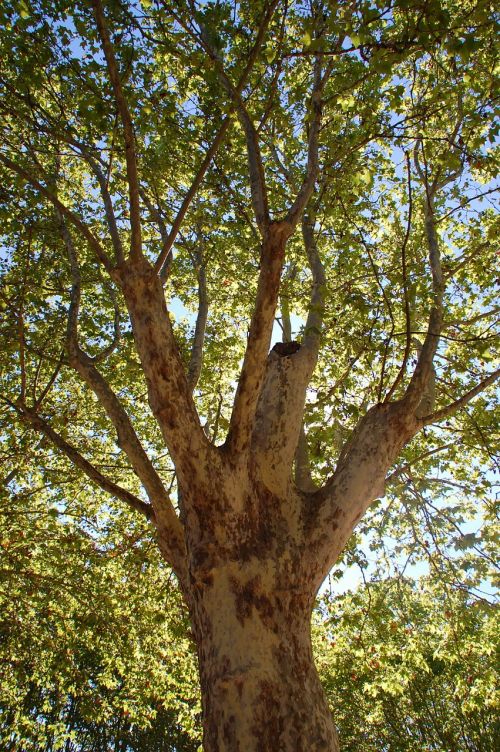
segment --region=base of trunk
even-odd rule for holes
[[[202,694],[204,736],[202,745],[206,752],[339,752],[337,734],[313,660],[310,637],[310,608],[298,595],[286,590],[270,591],[263,587],[261,576],[248,577],[240,570],[236,573],[219,573],[216,582],[211,582],[195,605],[193,619],[197,636]]]

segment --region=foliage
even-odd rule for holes
[[[0,521],[2,563],[0,570],[0,746],[6,750],[107,750],[115,744],[131,750],[196,750],[193,738],[199,713],[193,645],[189,639],[187,618],[172,573],[164,566],[149,532],[126,510],[115,509],[87,487],[55,499],[50,486],[44,487],[38,470],[31,470],[19,481],[16,492],[5,498]],[[58,467],[46,467],[45,471],[54,477]]]
[[[496,695],[498,658],[498,632],[497,609],[488,601],[472,599],[460,590],[444,589],[438,578],[422,579],[419,584],[405,579],[387,579],[336,599],[323,597],[320,608],[327,625],[322,620],[316,628],[316,649],[319,667],[331,704],[335,708],[344,750],[403,752],[427,750],[468,750],[493,752],[498,736],[498,711]]]
[[[308,117],[306,95],[313,51],[345,41],[333,58],[324,114],[317,195],[309,210],[315,219],[318,245],[326,271],[322,349],[306,418],[319,478],[332,469],[338,447],[369,403],[384,393],[400,369],[408,327],[412,333],[409,366],[416,357],[417,340],[423,341],[430,291],[423,247],[422,182],[412,163],[410,185],[404,162],[420,149],[427,177],[442,181],[435,198],[448,285],[446,326],[438,356],[438,407],[475,385],[494,360],[497,278],[494,240],[499,226],[488,198],[495,169],[494,27],[489,2],[461,2],[379,4],[327,5],[324,37],[314,40],[314,20],[300,3],[289,8],[285,30],[277,13],[249,90],[252,119],[261,123],[263,152],[275,216],[283,211],[291,186],[299,182],[304,158],[303,143]],[[2,111],[4,154],[19,155],[21,167],[47,186],[57,181],[59,198],[74,208],[107,249],[110,241],[99,190],[98,169],[106,176],[119,232],[126,236],[129,218],[115,109],[91,14],[84,3],[17,3],[4,5],[2,85],[6,96]],[[157,212],[167,228],[228,104],[212,70],[182,24],[190,16],[183,4],[167,10],[150,3],[124,8],[111,4],[116,52],[123,69],[141,162],[145,209],[143,240],[147,256],[154,257],[161,248]],[[191,312],[199,305],[197,271],[202,260],[210,308],[204,343],[205,366],[196,395],[198,408],[210,431],[222,439],[228,424],[232,394],[254,296],[258,263],[258,237],[250,215],[243,130],[236,122],[188,213],[184,230],[177,240],[166,291],[175,315],[179,301]],[[5,168],[2,182],[4,246],[12,251],[4,269],[3,308],[12,323],[23,313],[26,378],[44,383],[63,349],[70,269],[52,208],[26,179]],[[81,341],[92,355],[113,338],[113,287],[76,230],[74,239],[80,259],[83,294],[79,326]],[[236,21],[230,3],[210,3],[198,12],[224,47],[230,72],[236,79],[246,58],[241,55],[259,13],[259,4],[242,4]],[[122,310],[122,341],[102,370],[142,428],[144,389],[126,317]],[[310,274],[300,236],[289,241],[285,292],[297,323],[304,323],[309,305]],[[18,325],[4,327],[6,395],[15,400],[19,370]],[[66,373],[66,390],[87,401],[86,409],[71,418],[71,431],[77,431],[83,413],[103,431],[106,419],[88,413],[88,399]],[[176,319],[177,340],[187,360],[194,318]],[[57,416],[61,411],[57,389],[47,396],[46,411]],[[152,422],[143,428],[155,451]],[[453,437],[464,429],[451,423]]]
[[[197,750],[199,737],[198,688],[188,624],[174,580],[159,559],[157,549],[145,530],[124,511],[113,510],[94,497],[94,514],[90,514],[89,488],[70,501],[47,507],[46,493],[30,487],[13,494],[1,519],[2,562],[0,596],[2,615],[0,630],[2,704],[0,708],[1,745],[7,750],[107,750],[112,743],[125,750]],[[440,575],[415,582],[401,577],[387,578],[385,564],[363,587],[339,595],[334,587],[319,598],[313,625],[313,643],[317,664],[346,750],[406,752],[428,749],[485,752],[495,750],[498,625],[495,606],[459,588],[445,585]],[[481,573],[483,559],[474,551],[466,556]]]

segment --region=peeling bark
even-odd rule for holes
[[[204,751],[209,752],[316,752],[338,752],[336,731],[313,660],[310,637],[311,593],[303,590],[287,570],[285,562],[271,560],[264,562],[253,559],[242,567],[235,562],[213,572],[197,590],[191,609],[195,635],[200,636],[198,648],[203,704]]]
[[[310,751],[338,752],[338,741],[330,711],[314,665],[310,637],[310,619],[316,593],[314,570],[307,569],[305,528],[301,516],[303,497],[292,489],[284,496],[273,493],[255,478],[254,465],[250,460],[244,474],[240,467],[238,478],[232,470],[226,473],[217,498],[206,498],[203,525],[189,525],[188,548],[190,579],[186,595],[197,645],[202,691],[204,748],[207,752]]]

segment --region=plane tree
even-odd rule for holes
[[[173,568],[189,611],[201,679],[205,749],[338,750],[337,733],[311,656],[310,619],[316,593],[368,509],[419,462],[441,455],[448,479],[455,468],[491,460],[495,371],[495,217],[491,203],[496,162],[494,9],[489,2],[192,2],[21,2],[3,6],[1,100],[3,380],[1,390],[7,464],[5,482],[16,485],[16,455],[32,434],[77,474],[149,520],[163,558]],[[278,326],[281,340],[271,347]]]

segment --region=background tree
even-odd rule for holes
[[[497,677],[495,665],[496,643],[495,633],[496,609],[486,601],[471,599],[459,590],[445,592],[441,581],[433,577],[416,584],[406,579],[389,579],[340,598],[335,602],[324,600],[325,611],[330,617],[330,635],[322,628],[316,628],[318,664],[332,707],[337,708],[337,720],[344,749],[369,751],[384,749],[392,751],[429,750],[495,750],[498,725],[494,696]],[[352,711],[353,706],[360,710],[356,717]]]
[[[6,4],[2,38],[3,218],[4,402],[8,483],[16,483],[17,459],[33,431],[81,475],[150,520],[164,559],[173,568],[189,610],[200,668],[205,749],[337,749],[336,733],[312,658],[309,621],[316,593],[360,519],[389,483],[408,482],[427,515],[430,501],[412,473],[441,458],[440,482],[453,483],[458,435],[473,472],[485,476],[493,398],[495,323],[494,216],[489,203],[494,172],[494,15],[489,3],[223,3],[92,3]],[[168,310],[179,311],[179,303],[198,308],[195,325],[173,322]],[[283,342],[269,350],[278,307]]]
[[[163,563],[154,540],[143,522],[89,489],[78,490],[77,480],[55,456],[44,456],[36,441],[29,445],[30,460],[36,453],[40,461],[39,467],[26,466],[20,453],[16,459],[18,472],[16,493],[4,494],[0,526],[1,565],[0,570],[0,746],[6,750],[55,750],[97,752],[116,750],[184,750],[192,752],[199,746],[193,737],[199,730],[199,708],[194,651],[181,598],[170,570]]]

